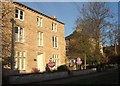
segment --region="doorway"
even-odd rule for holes
[[[43,54],[41,53],[39,54],[38,54],[37,58],[37,62],[38,70],[41,72],[45,71],[44,65],[43,62],[44,64]]]

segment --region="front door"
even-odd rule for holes
[[[44,71],[44,67],[43,62],[44,61],[43,58],[43,54],[39,54],[37,57],[37,61],[38,69],[41,73],[42,72]]]

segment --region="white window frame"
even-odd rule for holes
[[[55,63],[55,69],[56,67],[56,70],[59,65],[59,55],[57,54],[53,54],[53,60]]]
[[[57,23],[52,23],[52,30],[55,32],[57,32]]]
[[[15,18],[18,19],[19,19],[19,11],[16,7],[15,12]],[[17,9],[18,13],[16,11]],[[17,18],[16,16],[17,14]]]
[[[57,22],[55,25],[55,32],[57,32]]]
[[[15,69],[19,68],[18,67],[17,63],[18,65],[18,52],[16,50],[14,55],[15,61]]]
[[[21,62],[22,60],[21,65],[21,70],[25,70],[25,50],[24,52],[23,50],[22,55]]]
[[[53,41],[55,41],[54,37],[56,36],[53,36],[52,39],[53,46],[55,49],[55,42]]]
[[[21,29],[22,29],[22,35],[18,36],[20,37],[20,43],[24,43],[24,28],[22,28],[21,27],[19,32],[21,33]]]
[[[21,70],[25,70],[25,63],[26,65],[25,61],[26,57],[25,53],[26,55],[25,51],[20,52],[16,51],[14,52],[16,52],[15,55],[15,69]],[[18,53],[19,53],[19,54],[18,55]]]
[[[15,29],[17,28],[18,29],[18,33],[15,33],[15,42],[25,43],[24,42],[24,28],[22,28],[18,26],[16,26]],[[22,35],[20,34],[21,32],[21,28],[22,30]]]
[[[43,32],[38,32],[38,46],[43,46]]]
[[[19,27],[17,25],[15,28],[15,42],[19,42]],[[16,30],[17,28],[17,32],[16,34]]]
[[[59,56],[60,55],[56,54],[56,67],[60,66],[59,65]]]
[[[55,40],[55,47],[58,48],[58,37],[56,35]]]
[[[16,7],[15,12],[15,18],[23,21],[24,19],[24,11],[17,8]],[[22,19],[20,19],[21,14],[19,13],[22,12],[23,12]],[[18,10],[18,14],[17,12],[16,14],[16,10]],[[17,13],[18,17],[16,17],[16,15]]]
[[[20,13],[20,17],[19,15],[20,19],[20,20],[25,20],[24,19],[24,12],[25,11],[20,10],[21,13],[22,12],[23,14],[21,15],[22,14]],[[21,18],[21,16],[22,16],[22,19]]]
[[[37,17],[37,23],[38,27],[42,27],[43,25],[43,21],[42,17]]]
[[[53,43],[53,47],[56,48],[58,48],[58,37],[57,36],[53,36],[52,39]]]

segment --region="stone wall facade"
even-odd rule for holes
[[[34,68],[38,68],[38,54],[42,54],[42,60],[43,63],[39,63],[40,64],[42,64],[43,68],[43,71],[45,71],[46,64],[48,63],[51,57],[53,57],[54,54],[59,56],[58,57],[57,62],[58,62],[57,66],[64,65],[65,63],[65,55],[66,57],[65,51],[66,53],[65,46],[64,28],[64,23],[61,22],[46,15],[32,9],[26,6],[16,2],[11,4],[13,6],[15,10],[16,8],[22,10],[24,13],[24,18],[23,20],[17,19],[16,20],[15,15],[14,13],[15,26],[19,26],[23,28],[24,32],[24,42],[22,43],[19,42],[15,42],[15,47],[14,45],[15,52],[23,52],[24,50],[25,54],[25,69],[19,71],[27,73],[32,72],[33,67]],[[38,32],[42,32],[43,34],[43,46],[38,46]],[[58,48],[54,48],[53,45],[53,41],[52,37],[54,36],[57,36],[58,38]],[[38,27],[37,22],[37,17],[41,17],[42,19],[42,27]],[[56,23],[57,25],[57,31],[53,31],[52,28],[52,23]]]

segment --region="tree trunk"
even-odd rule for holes
[[[84,69],[86,69],[86,53],[84,56]]]
[[[115,55],[118,55],[117,50],[117,44],[116,43],[114,44],[115,48]]]

